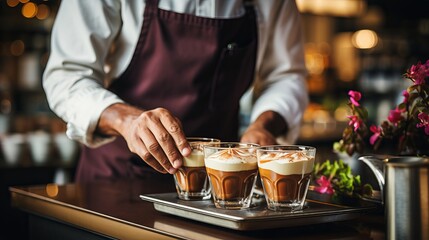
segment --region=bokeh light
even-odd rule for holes
[[[38,9],[37,5],[31,2],[27,2],[29,3],[25,3],[21,11],[23,16],[27,18],[32,18],[36,16]]]
[[[15,7],[19,4],[19,0],[7,0],[7,5],[10,7]]]
[[[47,184],[46,187],[46,192],[49,197],[55,197],[57,196],[59,192],[59,188],[57,184]]]
[[[50,10],[48,6],[44,4],[40,4],[39,6],[38,4],[38,10],[36,16],[37,19],[42,20],[43,20],[49,17],[50,13]]]
[[[372,30],[364,29],[365,30],[360,30],[354,33],[352,37],[352,43],[354,47],[361,49],[368,49],[372,48],[376,46],[378,42],[378,38],[377,34],[373,31]]]

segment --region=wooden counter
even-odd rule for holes
[[[380,213],[365,215],[356,220],[343,222],[319,224],[315,225],[256,231],[240,231],[219,227],[174,216],[156,211],[151,203],[143,201],[138,196],[142,194],[168,192],[174,191],[173,180],[167,176],[136,180],[123,179],[112,181],[101,181],[96,183],[84,185],[71,184],[62,186],[51,184],[27,187],[14,187],[10,188],[13,206],[19,209],[29,213],[29,233],[32,239],[172,239],[287,239],[384,239],[384,230],[383,217]]]

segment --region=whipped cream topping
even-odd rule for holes
[[[256,169],[257,167],[257,158],[254,150],[234,148],[228,148],[214,153],[210,155],[205,158],[205,163],[206,167],[222,171],[230,171],[228,172],[237,171],[242,171]]]
[[[210,144],[211,143],[216,142],[215,140],[211,141],[201,141],[190,139],[189,141],[192,150],[191,154],[187,157],[183,157],[183,166],[188,167],[203,167],[205,166],[204,159],[204,145]]]
[[[301,151],[294,151],[292,152],[273,152],[262,154],[257,158],[259,159],[258,164],[259,168],[267,169],[282,175],[301,174],[311,173],[313,169],[315,158],[310,156],[306,155],[306,153]]]
[[[183,158],[183,166],[188,167],[201,167],[205,166],[204,161],[204,154],[201,148],[194,148],[189,156]]]

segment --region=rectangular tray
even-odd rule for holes
[[[368,202],[363,203],[358,206],[348,206],[329,203],[311,199],[311,195],[315,195],[310,193],[307,199],[305,208],[301,211],[295,212],[275,212],[267,209],[264,197],[254,198],[254,204],[251,208],[244,210],[229,210],[216,208],[211,200],[197,201],[191,201],[181,200],[177,197],[177,193],[167,193],[140,195],[140,198],[145,201],[153,202],[154,207],[157,211],[189,219],[214,225],[237,230],[254,230],[276,228],[307,225],[349,220],[357,218],[362,214],[374,211],[379,207],[376,204]]]

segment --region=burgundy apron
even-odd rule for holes
[[[212,19],[158,9],[158,1],[151,1],[147,0],[144,15],[144,19],[140,37],[130,64],[124,73],[108,88],[128,103],[143,109],[166,108],[181,120],[186,136],[219,138],[225,141],[238,141],[238,130],[239,124],[238,115],[240,98],[248,88],[253,80],[256,60],[257,42],[257,32],[256,19],[253,7],[246,6],[246,14],[242,17],[230,19]],[[115,141],[94,149],[83,147],[77,172],[76,181],[81,182],[86,182],[100,178],[125,177],[145,177],[155,172],[136,155],[130,152],[124,139],[118,136]]]

